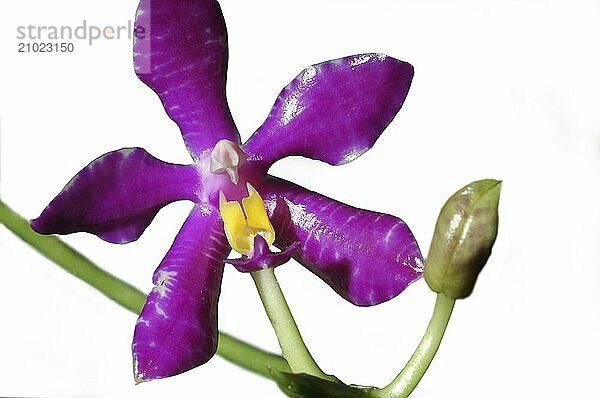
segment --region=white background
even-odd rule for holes
[[[221,0],[230,35],[229,102],[244,139],[264,120],[278,92],[303,68],[317,62],[361,52],[383,52],[412,63],[417,73],[403,109],[371,151],[351,164],[336,168],[306,159],[286,159],[276,164],[271,172],[352,205],[399,215],[411,226],[425,255],[439,208],[448,196],[469,181],[490,177],[504,180],[499,235],[494,252],[470,299],[458,303],[440,351],[413,397],[593,396],[597,390],[600,320],[599,186],[600,158],[600,1],[360,1],[356,0],[250,1]],[[17,54],[17,25],[79,25],[83,19],[94,25],[121,25],[133,18],[137,2],[128,0],[1,2],[0,38],[1,198],[24,216],[34,218],[73,175],[95,157],[121,147],[140,146],[164,161],[186,163],[190,160],[175,125],[166,116],[157,97],[133,75],[130,41],[98,41],[92,46],[77,41],[74,54]],[[170,379],[133,385],[130,346],[136,317],[47,261],[4,229],[0,227],[0,396],[99,397],[163,397],[167,396],[280,397],[276,386],[217,357],[202,367]],[[428,322],[435,297],[421,280],[391,302],[367,310],[351,306],[298,264],[291,263],[278,270],[280,281],[309,348],[324,370],[352,383],[382,386],[392,379],[410,356]],[[165,207],[139,241],[125,246],[112,245],[84,233],[64,238],[102,266],[147,292],[151,287],[151,275],[173,239],[192,204],[182,202]],[[226,269],[219,311],[220,329],[274,351],[279,348],[249,276]]]

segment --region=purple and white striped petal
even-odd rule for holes
[[[408,92],[413,76],[413,67],[409,64],[381,54],[362,54],[326,62],[309,67],[299,74],[279,95],[267,119],[242,148],[253,159],[257,160],[266,168],[276,161],[287,156],[302,156],[337,165],[352,161],[368,150],[375,142],[400,109]]]
[[[139,5],[136,18],[136,36],[134,46],[134,63],[137,76],[158,94],[168,114],[179,126],[190,154],[196,159],[204,151],[213,147],[221,138],[239,143],[239,136],[230,113],[226,98],[226,80],[228,52],[226,27],[219,4],[214,0],[142,0]]]
[[[90,232],[111,243],[126,243],[138,239],[162,207],[174,201],[187,199],[194,200],[199,179],[196,167],[171,164],[158,160],[142,148],[126,148],[105,154],[93,161],[76,175],[51,202],[37,219],[31,221],[32,228],[37,232],[43,234],[67,234],[75,232]]]
[[[400,293],[409,285],[421,277],[423,270],[423,261],[417,242],[407,225],[400,219],[390,215],[354,208],[280,179],[270,177],[260,189],[276,233],[275,246],[284,247],[295,241],[301,242],[293,257],[326,282],[343,297],[354,304],[361,306],[375,305],[391,299]]]
[[[217,210],[205,204],[198,204],[192,211],[182,227],[169,251],[155,272],[153,278],[154,287],[148,296],[136,325],[132,347],[134,364],[134,375],[137,382],[141,382],[170,376],[184,372],[208,361],[216,351],[218,340],[217,308],[224,265],[223,261],[228,255],[230,249],[223,231],[223,225]]]

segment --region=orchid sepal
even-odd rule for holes
[[[414,72],[412,65],[384,54],[364,53],[332,60],[309,66],[299,74],[279,94],[266,120],[243,146],[244,151],[266,170],[276,161],[288,156],[301,156],[325,162],[332,165],[340,165],[353,161],[371,148],[401,108],[410,88]]]
[[[94,234],[108,242],[122,244],[137,240],[152,221],[162,207],[176,200],[195,200],[199,182],[198,174],[196,168],[190,165],[180,165],[164,162],[154,157],[142,148],[125,148],[107,153],[94,160],[75,175],[43,211],[39,217],[31,221],[32,228],[37,232],[43,234],[68,234],[76,232],[86,232]]]
[[[395,297],[411,284],[421,278],[423,271],[423,259],[418,245],[411,231],[404,221],[391,215],[355,208],[306,189],[282,179],[271,177],[261,187],[267,206],[269,216],[277,233],[274,245],[281,249],[296,241],[301,242],[294,254],[295,260],[314,273],[327,283],[341,296],[355,305],[370,306],[379,304]]]

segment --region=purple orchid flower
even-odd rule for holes
[[[241,272],[279,265],[291,256],[330,285],[341,296],[359,307],[377,304],[392,299],[423,274],[422,257],[412,233],[403,221],[393,216],[351,207],[267,174],[270,165],[286,156],[302,156],[336,165],[352,161],[368,150],[401,108],[413,77],[412,65],[381,54],[360,54],[314,65],[304,70],[280,93],[266,121],[243,145],[229,110],[225,94],[227,59],[227,34],[219,3],[213,0],[141,0],[135,25],[145,27],[148,37],[138,37],[133,48],[137,76],[158,94],[169,116],[178,124],[194,163],[186,166],[161,162],[141,148],[127,148],[105,154],[80,171],[31,224],[35,232],[65,234],[82,231],[92,233],[111,243],[125,243],[137,240],[163,206],[177,200],[192,200],[195,205],[153,277],[154,288],[149,294],[135,328],[133,347],[135,379],[141,381],[171,376],[203,364],[215,354],[218,339],[217,308],[224,265],[232,246],[245,256],[231,261]],[[283,251],[274,255],[268,248],[272,243]],[[224,216],[227,210],[236,213],[231,220]]]

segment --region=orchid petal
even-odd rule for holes
[[[142,0],[138,8],[136,20],[136,39],[134,45],[134,61],[136,73],[140,79],[156,92],[162,101],[167,113],[179,126],[188,149],[195,159],[204,151],[213,147],[221,138],[240,143],[239,136],[230,113],[226,98],[226,78],[228,53],[227,42],[227,33],[222,13],[218,2],[213,0]]]
[[[111,243],[126,243],[138,239],[161,208],[171,202],[184,199],[195,200],[194,192],[198,183],[198,173],[194,166],[175,165],[160,161],[141,148],[126,148],[105,154],[93,161],[78,173],[51,202],[37,219],[31,221],[32,228],[37,232],[43,234],[67,234],[75,232],[87,232],[92,233]]]
[[[292,242],[298,241],[301,245],[295,250],[294,258],[326,282],[345,299],[359,306],[371,306],[388,300],[399,294],[409,285],[421,277],[423,270],[423,261],[417,242],[407,225],[399,218],[389,215],[355,208],[307,190],[289,182],[276,178],[269,178],[261,188],[272,221],[276,231],[275,246],[286,247]]]
[[[203,364],[211,358],[216,351],[218,339],[217,316],[217,308],[223,271],[223,262],[230,250],[223,232],[223,225],[217,210],[207,205],[196,205],[182,227],[169,251],[154,273],[153,282],[155,286],[149,294],[136,325],[133,343],[134,372],[136,381],[140,382],[175,375]]]
[[[413,67],[409,64],[381,54],[362,54],[326,62],[309,67],[299,74],[279,95],[267,119],[244,146],[244,151],[253,159],[261,163],[266,168],[276,161],[287,156],[303,156],[336,165],[347,163],[357,158],[371,147],[402,106],[412,81]]]

